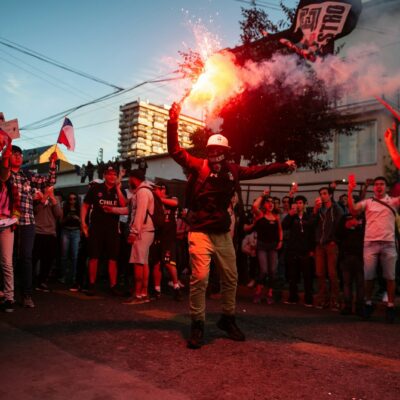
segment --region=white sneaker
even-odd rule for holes
[[[388,301],[388,295],[386,291],[383,293],[382,300],[382,302],[387,303]]]

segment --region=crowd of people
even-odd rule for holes
[[[49,279],[54,276],[71,291],[80,290],[93,297],[99,291],[97,275],[102,261],[106,261],[110,295],[127,297],[122,303],[126,305],[137,305],[160,299],[168,289],[176,301],[182,301],[183,276],[190,275],[190,314],[192,322],[187,346],[193,349],[203,346],[207,285],[213,279],[222,300],[222,314],[217,326],[233,340],[242,341],[246,339],[235,320],[236,294],[239,275],[253,292],[252,302],[271,305],[278,301],[288,304],[303,302],[305,306],[339,311],[344,315],[356,314],[365,319],[370,318],[374,310],[373,295],[375,278],[379,278],[380,287],[386,294],[386,322],[394,323],[398,232],[396,221],[400,198],[387,196],[388,182],[381,176],[367,182],[357,196],[352,196],[356,185],[354,176],[349,177],[348,192],[335,200],[335,183],[320,188],[313,200],[299,194],[297,184],[280,200],[266,189],[253,203],[247,216],[240,200],[240,181],[293,171],[296,167],[294,161],[259,166],[245,167],[229,162],[229,145],[227,139],[220,134],[209,136],[206,159],[196,158],[179,146],[177,133],[180,108],[176,103],[171,107],[168,125],[168,150],[172,158],[185,169],[188,179],[185,204],[179,204],[178,199],[169,195],[166,184],[146,180],[146,167],[127,170],[128,188],[123,190],[121,169],[114,164],[104,166],[102,181],[91,181],[83,199],[72,191],[63,200],[55,191],[57,154],[51,154],[48,176],[42,176],[22,170],[22,149],[10,144],[3,148],[0,179],[2,184],[0,203],[0,259],[2,271],[3,310],[10,313],[15,309],[14,276],[18,276],[22,306],[34,309],[33,290],[49,292]],[[388,129],[385,138],[392,157],[400,156],[394,146],[392,129]],[[281,297],[278,282],[283,277],[288,284],[288,297]],[[366,197],[368,185],[372,185],[373,197]],[[303,286],[304,297],[300,296],[299,283]]]

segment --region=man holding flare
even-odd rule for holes
[[[259,166],[245,167],[227,161],[228,155],[230,149],[227,138],[220,134],[216,134],[209,137],[207,145],[207,158],[203,159],[192,156],[184,149],[180,147],[178,140],[178,123],[181,106],[175,102],[170,109],[167,129],[168,147],[169,153],[174,160],[189,172],[186,199],[189,211],[187,220],[190,226],[189,239],[189,249],[192,272],[190,283],[190,300],[191,330],[187,345],[190,349],[198,349],[203,345],[205,312],[205,297],[208,280],[211,259],[213,259],[220,271],[222,300],[222,315],[217,324],[218,328],[224,330],[232,340],[245,341],[245,336],[237,326],[235,320],[235,311],[237,280],[236,257],[232,241],[229,232],[231,223],[228,208],[230,200],[239,186],[239,181],[254,179],[275,173],[292,171],[297,167],[294,161]]]

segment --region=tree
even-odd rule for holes
[[[235,160],[243,157],[251,163],[259,163],[294,159],[299,167],[305,167],[320,171],[328,168],[329,164],[318,157],[326,152],[335,134],[351,134],[356,128],[349,118],[343,115],[337,110],[336,105],[341,97],[340,88],[327,88],[323,82],[317,80],[310,66],[306,71],[313,82],[300,92],[295,88],[282,85],[283,79],[270,84],[264,84],[256,89],[245,91],[222,109],[218,116],[223,118],[222,133],[229,139]],[[255,7],[248,9],[242,8],[243,20],[239,22],[242,30],[243,51],[240,52],[239,62],[244,62],[247,57],[254,57],[254,47],[250,52],[246,52],[246,45],[261,38],[266,32],[276,32],[281,28],[288,25],[294,17],[294,10],[283,6],[287,19],[276,24],[272,22],[266,12]],[[277,52],[288,53],[289,49],[282,49],[274,43],[257,49],[256,58],[268,59]],[[201,139],[197,135],[205,136],[199,131],[193,135],[193,141],[199,146],[206,141]],[[298,57],[299,66],[307,66],[304,60]]]

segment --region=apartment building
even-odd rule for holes
[[[122,159],[133,159],[167,153],[167,145],[166,130],[168,117],[169,107],[156,105],[145,101],[138,100],[121,106],[120,111],[119,136],[118,151]],[[180,144],[184,147],[190,147],[191,143],[190,136],[197,129],[203,127],[204,123],[200,120],[184,115],[180,115],[179,136]]]

